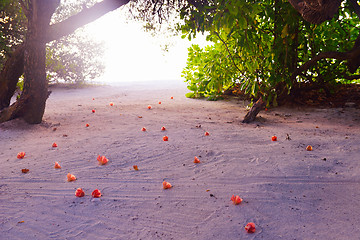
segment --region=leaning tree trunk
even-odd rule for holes
[[[16,49],[7,60],[4,65],[3,69],[1,70],[0,77],[0,110],[1,110],[9,106],[11,99],[15,92],[18,81],[24,71],[24,54],[25,46],[26,45],[22,44],[16,48]]]
[[[59,4],[60,0],[30,0],[28,3],[27,15],[28,21],[28,28],[25,41],[24,62],[24,88],[19,100],[8,108],[2,111],[0,117],[0,122],[8,121],[15,118],[22,117],[27,122],[33,124],[40,123],[44,113],[46,100],[48,96],[48,84],[46,78],[45,64],[46,56],[46,43],[44,40],[49,27],[50,19],[56,8]]]

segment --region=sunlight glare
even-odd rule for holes
[[[178,36],[170,38],[171,44],[168,52],[162,51],[161,46],[170,41],[160,36],[152,37],[150,33],[145,32],[140,22],[126,20],[122,9],[117,10],[107,14],[101,18],[85,27],[86,32],[95,39],[104,42],[106,51],[104,55],[105,67],[105,73],[99,80],[100,82],[107,83],[161,80],[168,80],[185,81],[181,77],[181,70],[185,67],[187,58],[187,49],[191,44],[195,43],[203,46],[207,45],[203,35],[191,42]]]

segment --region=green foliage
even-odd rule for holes
[[[6,60],[6,59],[12,51],[17,45],[23,41],[23,34],[26,29],[26,19],[21,9],[18,1],[12,0],[1,0],[0,3],[0,70]]]
[[[251,1],[253,0],[241,1],[212,0],[209,5],[198,7],[189,6],[181,10],[181,16],[184,22],[181,27],[184,37],[193,38],[197,32],[206,32],[210,35],[206,38],[213,43],[204,49],[194,46],[189,49],[187,65],[183,71],[183,75],[192,93],[187,94],[188,97],[209,97],[213,99],[221,95],[223,91],[233,84],[239,84],[244,93],[256,97],[262,96],[268,105],[277,105],[277,97],[287,95],[296,82],[303,82],[314,81],[319,84],[324,84],[348,81],[343,78],[349,74],[344,62],[333,60],[321,60],[304,74],[299,76],[295,79],[291,78],[297,67],[308,61],[318,54],[325,51],[340,51],[344,52],[350,50],[358,33],[359,22],[357,16],[350,12],[345,6],[334,19],[317,26],[305,22],[287,1],[283,0]]]
[[[104,53],[104,49],[101,43],[90,40],[80,29],[75,33],[61,39],[47,44],[46,61],[46,69],[49,82],[65,81],[70,82],[81,82],[99,77],[104,72],[104,65],[101,59]],[[0,3],[0,70],[4,63],[17,46],[23,42],[26,31],[26,19],[21,8],[19,1],[11,0],[2,0]],[[67,4],[63,2],[57,10],[52,19],[52,23],[59,22],[80,11],[83,7],[87,7],[94,3],[94,1],[83,1],[71,2]]]

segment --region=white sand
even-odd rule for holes
[[[257,121],[250,124],[240,123],[246,112],[243,101],[232,100],[212,102],[185,98],[186,88],[164,84],[156,87],[138,84],[134,86],[96,87],[81,89],[54,89],[48,101],[43,123],[39,125],[28,125],[20,120],[0,124],[0,239],[222,239],[360,239],[360,205],[360,110],[355,108],[337,109],[299,109],[279,108],[260,113]],[[247,234],[243,227],[249,222],[256,223],[256,233]],[[234,193],[244,199],[240,205],[235,205],[229,200]],[[100,166],[96,159],[99,154],[108,157],[108,165]],[[80,186],[85,192],[85,197],[79,199],[73,194]],[[98,199],[91,198],[91,192],[97,188],[104,194]],[[70,172],[78,178],[75,182],[67,182],[66,175]],[[170,182],[174,188],[166,190],[162,189],[163,180]],[[24,159],[15,158],[20,151],[27,152]],[[192,163],[196,155],[201,161],[200,165]],[[59,162],[63,169],[54,169],[55,161]],[[279,138],[277,142],[270,141],[273,134]],[[313,145],[313,151],[305,151],[307,145]],[[161,140],[165,134],[169,137],[168,143]],[[29,172],[25,174],[20,171],[27,167]],[[58,144],[58,148],[52,148],[53,141]],[[138,165],[139,171],[133,169],[134,164]],[[163,125],[166,129],[165,133],[160,130]],[[206,130],[211,136],[203,136]],[[146,128],[146,132],[141,131],[142,126]],[[152,110],[146,109],[150,103]],[[288,133],[291,140],[286,139]]]

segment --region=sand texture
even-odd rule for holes
[[[157,87],[139,84],[134,86],[105,86],[80,89],[54,88],[47,105],[43,123],[38,125],[29,125],[20,120],[0,124],[0,239],[225,239],[360,239],[360,110],[356,108],[321,109],[317,108],[277,108],[262,112],[254,123],[242,125],[241,121],[246,112],[244,101],[236,99],[212,102],[185,98],[186,87],[165,85]],[[247,233],[244,228],[248,222],[255,222],[256,233]],[[232,195],[239,195],[244,201],[235,206],[230,199]],[[105,156],[110,161],[104,165],[99,165],[97,155]],[[86,195],[80,198],[75,196],[76,188],[82,188]],[[99,198],[93,198],[90,193],[97,188],[103,195]],[[75,174],[77,181],[67,182],[67,173]],[[172,188],[163,190],[163,181],[171,182]],[[17,159],[17,153],[26,152],[25,158]],[[54,169],[55,161],[61,165],[61,169]],[[313,151],[305,150],[308,145],[313,146]],[[200,163],[193,163],[195,156],[199,158]],[[22,173],[22,169],[29,169],[29,173]],[[168,141],[163,141],[163,136],[168,136]],[[275,134],[277,141],[270,140]],[[137,165],[139,170],[134,170],[133,165]],[[205,136],[206,130],[211,135]],[[163,125],[167,130],[161,131]]]

